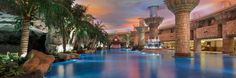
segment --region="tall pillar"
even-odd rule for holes
[[[234,27],[234,24],[229,24],[227,21],[228,17],[227,19],[227,14],[221,14],[215,17],[215,19],[216,19],[218,23],[222,25],[222,30],[223,44],[222,52],[225,54],[236,55],[236,52],[234,52],[234,37],[231,36],[227,34],[230,28],[231,30],[232,28],[231,27],[229,28],[228,25],[233,25]]]
[[[143,26],[139,26],[141,27],[136,27],[137,32],[138,30],[138,36],[139,34],[138,39],[138,45],[140,46],[144,46],[145,44],[145,33],[147,29],[147,27]]]
[[[162,22],[163,21],[163,17],[158,16],[157,11],[159,7],[160,6],[151,6],[147,8],[150,10],[150,17],[144,19],[145,23],[148,25],[150,30],[149,35],[149,39],[156,39],[157,31],[157,30],[159,26]]]
[[[138,32],[135,32],[135,36],[134,45],[138,45]]]
[[[197,32],[195,28],[194,30],[194,35],[193,33],[194,37],[194,52],[197,53],[201,52],[201,39],[198,39],[197,36]]]
[[[176,28],[176,43],[175,56],[178,57],[192,57],[192,53],[190,51],[190,14],[193,9],[199,4],[199,0],[165,0],[165,3],[170,11],[171,11],[175,14]]]
[[[194,39],[194,52],[198,53],[201,52],[201,40],[199,39]]]
[[[223,36],[223,53],[226,54],[234,55],[234,37],[231,37]]]
[[[149,17],[151,18],[146,18],[145,21],[148,25],[149,27],[150,32],[149,35],[149,39],[156,39],[158,33],[157,32],[159,26],[163,20],[163,18],[161,17]]]

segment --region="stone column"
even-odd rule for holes
[[[234,55],[234,37],[227,36],[226,33],[227,29],[223,28],[223,34],[222,32],[223,38],[223,46],[222,50],[224,54],[227,54]]]
[[[199,53],[201,52],[201,40],[199,39],[194,39],[194,52]]]
[[[227,34],[230,29],[232,29],[232,27],[228,27],[229,25],[233,25],[234,27],[234,24],[230,24],[225,20],[227,20],[226,15],[228,14],[221,14],[215,17],[215,18],[219,24],[222,24],[222,30],[223,44],[222,52],[225,54],[236,55],[236,53],[234,51],[234,37]]]
[[[159,6],[149,6],[148,8],[150,12],[150,17],[149,18],[145,18],[144,20],[147,25],[148,25],[150,30],[148,31],[150,31],[149,34],[149,39],[156,39],[157,35],[158,28],[161,23],[162,23],[163,19],[163,17],[158,16],[158,13],[157,13]]]
[[[138,30],[138,36],[139,34],[138,39],[138,45],[140,46],[144,46],[145,44],[145,33],[147,29],[147,27],[143,26],[139,27],[136,27],[137,32]]]
[[[146,24],[148,24],[150,30],[148,31],[150,31],[149,35],[149,39],[155,39],[156,38],[158,33],[157,33],[159,25],[162,23],[163,19],[162,17],[152,17],[144,19]]]
[[[234,55],[234,37],[228,37],[223,35],[223,49],[222,49],[224,54],[227,54]]]
[[[176,43],[175,56],[178,57],[192,57],[192,53],[190,51],[190,44],[189,46],[190,42],[190,14],[193,9],[199,4],[199,0],[165,0],[165,3],[170,11],[171,11],[175,14],[176,28]]]
[[[201,51],[201,39],[198,39],[196,35],[197,35],[196,28],[194,31],[194,52],[196,53],[200,53]]]
[[[150,30],[149,35],[149,39],[155,39],[156,37],[157,32],[156,34],[157,29],[154,24],[150,24],[149,27],[150,27],[149,32]]]
[[[135,46],[138,45],[138,32],[135,32],[134,43]]]

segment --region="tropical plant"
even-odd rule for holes
[[[0,55],[0,78],[7,78],[20,75],[24,74],[24,72],[21,66],[20,61],[23,59],[19,57],[17,53],[9,53],[8,51],[7,55]]]
[[[106,26],[101,23],[103,22],[99,22],[95,23],[94,31],[96,34],[96,44],[99,42],[103,44],[108,44],[109,42],[108,33],[104,30],[103,26],[104,27]]]
[[[61,12],[61,10],[64,10],[64,6],[61,6],[61,4],[57,3],[53,0],[3,0],[2,2],[6,3],[4,4],[14,5],[17,7],[14,7],[19,9],[19,13],[20,13],[19,15],[22,20],[23,24],[22,22],[21,32],[22,30],[21,41],[21,51],[19,51],[19,55],[21,55],[27,53],[28,48],[29,34],[29,28],[31,20],[38,15],[40,15],[49,16],[45,14],[47,14],[51,11],[52,13],[52,11]],[[46,20],[46,22],[50,22],[52,21]],[[60,20],[59,18],[58,20]]]
[[[80,47],[88,49],[95,49],[98,45],[98,43],[107,44],[109,42],[108,35],[104,30],[102,27],[104,27],[101,22],[99,22],[92,24],[91,23],[87,21],[83,21],[82,26],[83,27],[78,30],[77,31],[76,29],[77,33],[78,44],[82,44],[78,47]]]
[[[52,12],[48,12],[46,15],[46,18],[44,19],[48,20],[52,20],[47,22],[46,21],[46,25],[50,26],[49,27],[49,29],[53,27],[54,28],[59,29],[60,32],[62,36],[63,42],[63,52],[67,51],[66,50],[66,46],[69,40],[68,37],[71,31],[75,30],[75,28],[80,28],[77,26],[79,26],[81,19],[81,18],[86,11],[86,7],[85,7],[81,5],[76,4],[74,7],[71,7],[71,6],[73,2],[73,0],[66,0],[68,1],[60,0],[55,1],[65,8],[63,9],[57,9],[51,8],[52,10],[56,10]]]
[[[106,43],[108,41],[107,37],[107,33],[103,30],[101,24],[97,23],[94,23],[94,19],[95,19],[92,15],[88,14],[84,14],[86,13],[86,7],[77,4],[72,7],[74,0],[2,0],[4,1],[0,1],[1,3],[5,3],[10,4],[16,8],[19,9],[19,17],[17,22],[22,31],[21,44],[21,50],[19,53],[19,55],[25,54],[27,52],[29,37],[29,28],[31,20],[37,18],[42,18],[47,26],[48,26],[50,32],[50,29],[59,29],[62,36],[63,42],[63,47],[64,53],[66,50],[66,45],[69,41],[68,37],[71,32],[75,31],[77,32],[73,34],[74,36],[72,37],[78,36],[75,38],[78,38],[76,42],[83,42],[80,44],[84,44],[88,47],[95,47],[98,42],[102,43]],[[72,43],[72,42],[73,41],[69,42]],[[30,55],[29,52],[28,55]]]
[[[122,42],[125,42],[126,47],[129,47],[131,39],[130,41],[130,34],[125,34],[123,35],[122,36],[122,40],[121,38]]]
[[[0,66],[0,78],[7,78],[21,75],[25,73],[20,65],[14,62],[8,62],[6,63],[1,63]]]

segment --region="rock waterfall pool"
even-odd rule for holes
[[[147,53],[139,51],[132,51],[128,49],[113,49],[107,50],[98,51],[92,54],[82,54],[80,59],[75,59],[63,62],[54,63],[49,71],[45,76],[47,78],[236,78],[236,59],[235,57],[219,54],[208,54],[204,53],[200,54],[195,54],[195,58],[173,58],[173,53],[167,53],[159,54],[151,53]]]

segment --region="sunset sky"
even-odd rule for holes
[[[88,7],[88,13],[92,14],[93,15],[98,19],[102,21],[106,26],[106,31],[110,33],[119,32],[123,32],[132,31],[134,30],[134,26],[137,26],[139,21],[138,18],[145,18],[149,16],[149,12],[147,9],[148,6],[154,5],[158,5],[161,7],[158,11],[159,16],[164,17],[164,20],[160,26],[159,29],[171,27],[175,23],[174,20],[174,15],[168,10],[163,1],[164,0],[76,0],[76,3],[84,5]],[[229,4],[230,1],[231,1],[232,4],[236,3],[236,0],[204,0],[200,0],[200,4],[195,8],[191,15],[192,15],[191,19],[195,19],[209,14],[216,11],[221,9]]]

